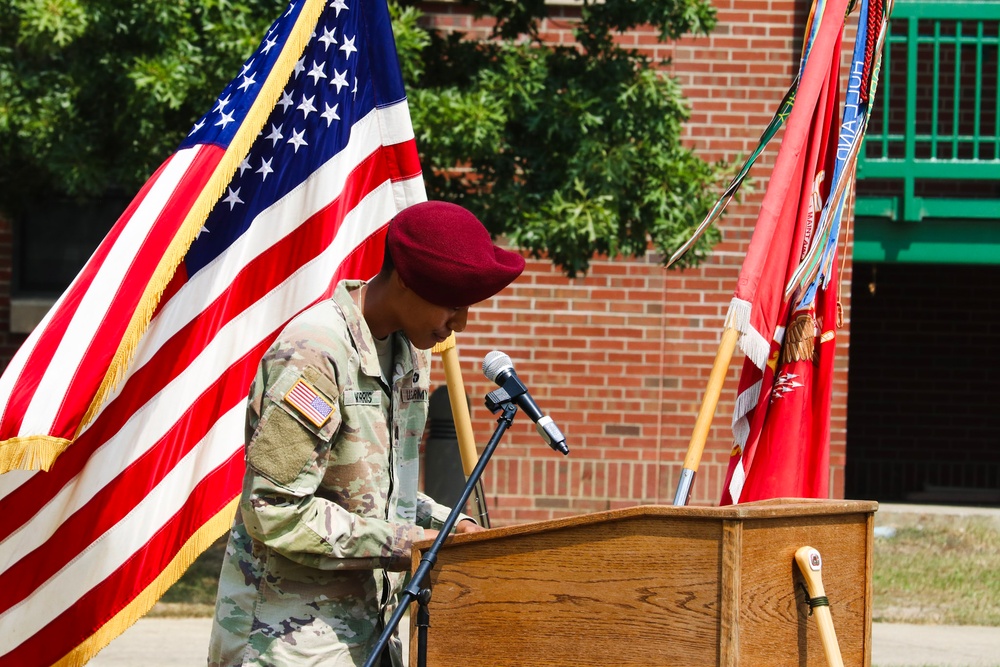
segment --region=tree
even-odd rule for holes
[[[85,202],[111,193],[132,196],[176,147],[256,47],[280,6],[272,0],[170,0],[11,0],[0,7],[0,208],[14,216],[35,202],[66,194]]]
[[[548,46],[539,39],[538,28],[546,7],[542,0],[484,0],[476,11],[496,17],[495,39],[480,43],[425,30],[416,7],[394,7],[397,40],[429,195],[460,202],[478,213],[493,233],[507,235],[517,246],[550,258],[572,276],[586,271],[593,253],[643,255],[651,243],[664,253],[678,246],[705,214],[723,166],[707,164],[681,145],[680,132],[687,110],[676,82],[657,69],[661,64],[615,45],[614,33],[642,23],[656,26],[664,40],[711,29],[715,13],[705,0],[612,0],[583,6],[577,48]],[[13,0],[0,8],[0,208],[13,216],[43,198],[66,194],[85,202],[113,193],[132,195],[177,145],[256,45],[278,8],[274,1],[163,0]],[[686,261],[698,261],[718,238],[710,233]]]
[[[685,241],[710,207],[725,165],[706,163],[681,143],[681,130],[688,113],[677,82],[662,71],[661,63],[616,45],[615,33],[646,24],[655,26],[664,41],[689,33],[705,34],[714,24],[714,8],[701,0],[611,0],[583,3],[577,35],[579,46],[552,46],[539,40],[539,25],[547,10],[542,0],[482,0],[476,11],[497,18],[492,41],[468,41],[460,35],[426,34],[424,40],[414,36],[420,17],[412,7],[397,15],[396,30],[408,88],[412,115],[429,194],[459,201],[478,214],[494,234],[506,234],[518,247],[549,257],[571,276],[587,271],[593,253],[642,256],[650,244],[667,255]],[[713,231],[684,260],[696,263],[719,238]]]

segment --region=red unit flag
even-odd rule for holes
[[[833,174],[839,127],[837,120],[840,50],[847,0],[830,0],[817,10],[815,32],[804,61],[802,76],[728,316],[729,324],[740,332],[739,345],[746,355],[740,379],[733,421],[735,442],[722,495],[723,504],[781,496],[800,497],[827,496],[829,432],[829,390],[832,372],[833,342],[822,345],[814,334],[817,324],[828,338],[836,319],[826,312],[831,305],[836,308],[836,295],[822,292],[821,298],[803,301],[804,293],[789,301],[784,297],[785,287],[811,247]]]

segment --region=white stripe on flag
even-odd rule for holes
[[[376,109],[376,116],[381,134],[381,143],[387,146],[395,144],[400,144],[414,139],[415,135],[412,125],[407,102],[402,100],[391,105]]]
[[[143,366],[162,344],[197,317],[202,311],[206,303],[210,303],[225,291],[245,267],[341,194],[348,178],[363,159],[379,149],[380,138],[373,113],[353,126],[350,143],[341,152],[312,174],[306,183],[291,192],[257,216],[248,231],[236,240],[227,251],[212,261],[188,280],[156,317],[162,321],[155,334],[149,332],[133,362],[133,370]],[[334,242],[340,244],[340,236],[349,230],[349,240],[356,240],[351,250],[389,219],[384,219],[377,226],[365,225],[355,234],[355,225],[345,221]],[[376,112],[390,117],[395,125],[409,117],[406,104],[402,103]],[[409,203],[420,201],[411,197]],[[112,393],[109,400],[118,394]]]
[[[274,323],[287,321],[324,294],[333,267],[337,267],[358,243],[343,241],[338,236],[333,244],[315,259],[298,270],[293,276],[225,325],[184,371],[132,415],[122,429],[97,449],[78,478],[66,486],[29,521],[0,543],[0,571],[5,570],[19,557],[42,545],[56,533],[64,520],[80,509],[117,476],[147,452],[191,406],[204,389],[273,330]],[[359,204],[345,219],[345,228],[360,228],[367,223],[365,238],[384,224],[394,209],[395,189],[412,198],[422,192],[422,181],[418,178],[395,184],[385,182]],[[232,447],[243,447],[243,423],[231,433]],[[155,329],[158,322],[154,320],[151,336],[157,338]]]
[[[0,421],[5,414],[13,388],[20,378],[22,372],[37,342],[66,298],[69,291],[67,288],[32,331],[24,343],[20,346],[10,362],[0,376],[0,394],[4,401],[0,409]],[[0,475],[2,481],[5,475]]]
[[[173,156],[120,235],[76,309],[71,322],[54,354],[25,411],[19,432],[28,435],[49,432],[62,403],[51,398],[66,395],[77,375],[66,370],[78,368],[122,283],[133,264],[137,250],[141,246],[179,182],[200,150],[193,148],[179,151]]]
[[[745,480],[745,472],[743,466],[742,458],[737,463],[733,471],[732,477],[730,481],[729,490],[730,496],[734,504],[739,503],[742,490]]]
[[[165,523],[184,506],[191,492],[206,474],[223,464],[232,455],[231,434],[242,429],[245,410],[244,405],[238,405],[222,415],[209,432],[148,495],[144,497],[126,517],[41,586],[29,597],[0,615],[0,637],[25,639],[37,633],[56,617],[80,599],[95,585],[114,572],[136,551],[149,541]],[[7,642],[0,656],[17,647]]]
[[[200,473],[193,471],[191,462],[197,449],[189,454],[138,507],[26,600],[0,616],[0,633],[13,632],[13,636],[27,636],[38,631],[56,615],[67,608],[121,565],[156,532],[159,527],[182,506],[191,486],[224,461],[242,444],[242,430],[245,407],[241,401],[211,431],[213,455],[206,465],[199,466]],[[166,407],[180,403],[173,394],[190,396],[189,390],[181,385],[189,374],[195,379],[208,375],[215,377],[203,364],[217,361],[217,339],[163,394],[155,399],[157,410],[145,416],[145,407],[135,413],[128,426],[107,443],[91,460],[76,489],[97,488],[102,484],[98,479],[88,479],[92,475],[112,477],[117,473],[108,470],[105,463],[114,451],[122,447],[142,451],[174,422],[175,414],[160,414]],[[328,275],[327,261],[317,261],[301,273],[303,280],[289,281],[255,305],[254,319],[272,323],[275,315],[290,318],[287,295],[324,274]],[[383,221],[395,198],[394,191],[410,191],[404,197],[422,194],[422,181],[414,179],[403,183],[385,184],[369,197],[352,213],[364,219]],[[46,507],[47,518],[57,524],[84,503],[77,494],[69,493],[67,498],[56,499]],[[30,532],[20,536],[38,544],[44,542],[36,521]],[[235,327],[227,327],[233,336],[219,336],[238,339],[244,334]],[[336,255],[338,265],[345,255],[332,248],[326,254]],[[15,552],[23,554],[34,548],[21,543]],[[183,412],[187,406],[176,405],[174,412]],[[224,340],[221,346],[233,346],[233,340]],[[50,525],[49,536],[59,527]],[[1,545],[6,549],[14,536]]]

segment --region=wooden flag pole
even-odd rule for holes
[[[444,341],[434,346],[432,352],[440,354],[444,368],[449,397],[464,474],[468,480],[478,461],[478,456],[458,355],[454,332]],[[487,509],[481,479],[475,488],[474,501],[481,525],[486,528],[490,527]]]
[[[739,335],[738,330],[728,325],[724,330],[702,402],[692,433],[673,504],[681,507],[688,503],[695,474],[698,468],[730,363],[736,348]]]
[[[836,635],[828,600],[822,581],[822,560],[818,551],[810,546],[804,546],[795,551],[795,560],[803,576],[809,598],[808,602],[817,619],[820,636],[829,667],[844,667],[843,661]]]

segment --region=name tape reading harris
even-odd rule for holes
[[[357,390],[344,392],[344,406],[364,405],[379,406],[382,404],[382,392],[371,390]],[[428,402],[428,390],[419,388],[405,388],[401,390],[401,397],[404,402]]]

